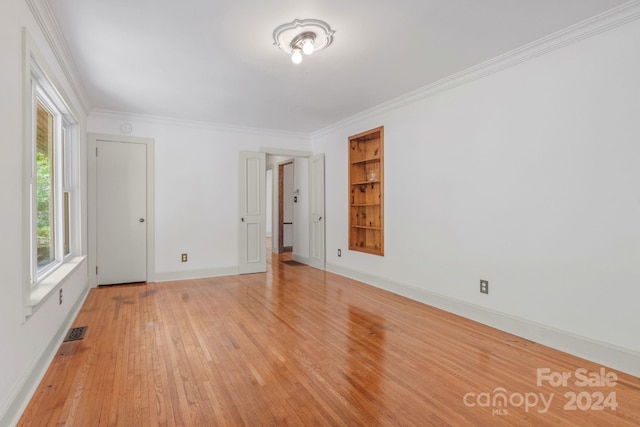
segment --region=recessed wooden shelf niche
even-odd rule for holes
[[[382,126],[350,137],[349,139],[349,249],[362,252],[384,256],[384,158],[383,153],[384,127]]]

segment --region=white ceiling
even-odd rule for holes
[[[80,72],[92,109],[107,110],[251,127],[310,133],[384,102],[448,76],[622,4],[625,0],[279,0],[48,0]],[[325,20],[335,32],[333,45],[305,59],[301,65],[292,64],[289,57],[273,45],[273,29],[296,18]]]

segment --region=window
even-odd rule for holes
[[[78,124],[63,98],[32,55],[30,64],[30,92],[28,101],[30,106],[29,116],[31,125],[29,149],[25,150],[30,172],[29,185],[30,243],[30,281],[31,305],[37,304],[56,287],[63,276],[53,274],[70,261],[79,253],[79,237],[77,212],[78,200],[78,153],[77,142]],[[37,288],[39,296],[34,302],[34,292]]]
[[[68,157],[73,151],[70,145],[71,125],[69,121],[55,104],[47,99],[46,94],[41,88],[37,86],[35,100],[35,128],[34,137],[35,167],[35,200],[34,204],[36,220],[35,240],[37,272],[43,274],[48,271],[60,261],[71,254],[71,214],[70,209],[73,178],[71,168],[73,164]],[[61,174],[57,173],[60,168]]]
[[[45,269],[55,261],[55,213],[54,209],[55,189],[54,146],[53,142],[54,138],[54,115],[42,104],[41,99],[36,99],[36,134],[35,143],[36,201],[35,205],[36,215],[36,239],[37,267],[39,271]]]

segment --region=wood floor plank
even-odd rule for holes
[[[640,426],[640,379],[581,359],[349,279],[307,267],[284,265],[276,254],[272,257],[268,273],[171,282],[93,288],[73,325],[89,327],[83,340],[63,344],[21,419],[18,426],[227,426],[284,425],[299,426],[322,425],[350,426],[401,425],[513,425]],[[595,375],[602,369],[616,376],[615,385],[587,387],[575,384],[580,368]],[[537,384],[538,368],[573,375],[566,385]],[[601,396],[614,396],[617,407],[591,408]]]

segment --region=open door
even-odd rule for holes
[[[325,268],[325,179],[324,154],[319,154],[309,157],[309,176],[310,198],[309,208],[310,220],[310,234],[309,238],[310,246],[310,255],[309,260],[310,266],[324,270]]]
[[[293,252],[294,208],[294,175],[293,171],[294,165],[293,161],[278,165],[278,232],[278,253]]]
[[[240,222],[239,243],[239,274],[266,272],[266,250],[265,243],[266,233],[266,222],[265,177],[266,175],[265,154],[254,152],[240,152],[239,207]]]

